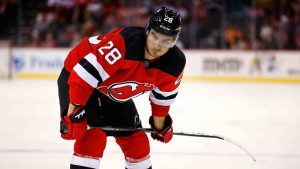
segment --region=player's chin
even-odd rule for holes
[[[154,53],[153,53],[152,57],[157,58],[163,55],[162,54],[161,52],[156,52]]]

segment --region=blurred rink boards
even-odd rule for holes
[[[248,82],[272,82],[295,83],[300,83],[300,51],[243,51],[239,50],[235,51],[225,50],[186,50],[185,53],[187,60],[184,79],[195,81],[225,81]],[[12,53],[12,71],[15,78],[57,78],[58,75],[63,65],[64,60],[70,50],[65,48],[54,49],[44,48],[13,48]]]
[[[257,158],[256,164],[241,150],[237,147],[224,141],[216,139],[175,136],[171,142],[166,145],[150,139],[153,168],[158,169],[286,169],[300,169],[300,163],[300,84],[300,60],[299,52],[258,51],[254,52],[238,51],[191,51],[186,51],[187,61],[186,73],[179,91],[179,96],[169,112],[173,118],[175,131],[197,132],[222,135],[230,138],[241,144]],[[68,168],[72,153],[73,141],[66,141],[61,139],[59,133],[59,112],[56,79],[69,49],[31,49],[15,48],[13,52],[13,62],[14,78],[10,80],[0,79],[0,103],[1,107],[0,116],[0,169],[15,169],[24,168],[39,169]],[[100,163],[100,169],[115,169],[124,168],[124,158],[114,139],[110,137],[103,158]],[[151,115],[148,97],[148,93],[135,99],[144,127],[149,127],[147,118]]]

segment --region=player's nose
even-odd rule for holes
[[[156,40],[158,41],[155,41],[154,46],[155,49],[158,50],[162,47],[160,41]]]

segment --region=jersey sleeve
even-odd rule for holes
[[[78,62],[82,57],[93,51],[93,44],[89,43],[89,39],[88,38],[84,38],[70,51],[66,58],[64,62],[64,66],[67,71],[70,72],[72,71],[72,69]]]
[[[162,76],[163,77],[158,86],[157,86],[150,92],[150,96],[149,98],[152,110],[152,115],[157,116],[164,116],[168,115],[170,107],[171,104],[174,103],[176,97],[178,93],[178,89],[183,75],[183,71],[176,77],[167,74]]]
[[[70,77],[68,82],[70,87],[69,93],[70,95],[70,102],[76,104],[85,105],[89,97],[95,88],[110,77],[111,75],[119,69],[125,52],[124,42],[119,34],[115,34],[110,36],[104,36],[100,38],[95,38],[93,37],[87,40],[92,44],[91,51],[87,53],[83,53],[83,56],[76,56],[77,58],[81,57],[73,67],[70,73]]]

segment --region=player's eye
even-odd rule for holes
[[[157,35],[153,32],[151,32],[151,34],[154,40],[158,40],[159,39]]]
[[[172,44],[173,42],[171,40],[167,39],[168,40],[163,40],[161,43],[167,46]]]

